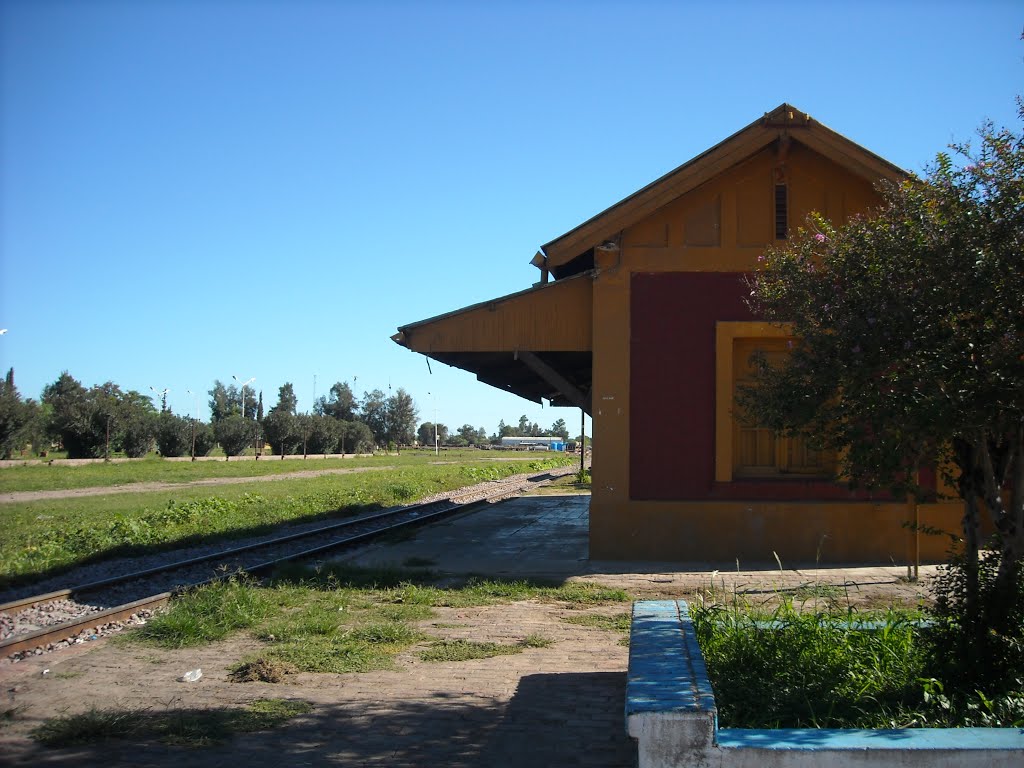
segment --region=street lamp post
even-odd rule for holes
[[[245,387],[249,384],[255,381],[255,377],[251,377],[246,381],[244,383],[240,381],[238,377],[233,375],[232,377],[236,382],[240,383],[242,406],[242,416],[244,419],[245,415],[244,409],[245,407]]]
[[[167,396],[170,391],[167,387],[162,390],[158,390],[152,386],[148,387],[156,394],[161,397],[161,412],[167,411]]]

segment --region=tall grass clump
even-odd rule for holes
[[[771,612],[747,611],[734,606],[711,605],[693,610],[695,628],[714,688],[721,722],[724,726],[755,728],[895,727],[909,725],[907,713],[921,698],[922,647],[915,640],[915,626],[908,616],[893,612],[881,616],[874,630],[851,629],[847,621],[857,620],[855,612],[837,616],[819,613],[801,613],[788,601]]]
[[[940,591],[940,605],[934,613],[891,610],[883,614],[802,612],[789,600],[770,612],[739,604],[709,604],[692,609],[694,625],[713,685],[721,726],[743,728],[875,728],[984,726],[995,727],[1024,727],[1024,693],[1020,636],[997,635],[988,638],[981,652],[989,655],[971,665],[964,665],[963,635],[957,619],[956,599]],[[956,593],[955,575],[941,588]]]
[[[170,611],[151,620],[137,631],[137,636],[165,648],[184,648],[223,638],[233,631],[253,627],[267,616],[273,608],[266,594],[244,577],[233,577],[225,581],[202,586],[175,600]]]

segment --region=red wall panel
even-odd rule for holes
[[[764,500],[889,499],[889,494],[850,490],[846,485],[817,480],[788,478],[715,482],[715,404],[716,322],[755,320],[743,300],[750,290],[745,287],[743,275],[732,273],[634,273],[631,278],[630,407],[630,497],[635,500]]]
[[[714,483],[715,391],[715,322],[753,319],[742,298],[747,292],[743,276],[735,273],[634,273],[631,278],[630,411],[630,494],[633,499],[668,500],[707,498]]]

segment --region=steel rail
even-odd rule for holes
[[[123,574],[36,596],[32,596],[0,605],[0,613],[12,614],[24,609],[74,595],[102,588],[185,567],[299,539],[309,537],[385,517],[393,516],[411,509],[418,505],[411,505],[406,507],[393,508],[384,512],[334,523],[318,528],[276,537],[215,552]]]
[[[30,650],[60,641],[72,639],[83,630],[129,617],[140,610],[155,608],[167,603],[173,595],[170,591],[114,607],[77,619],[30,633],[15,636],[0,643],[0,656],[6,656],[26,650]]]

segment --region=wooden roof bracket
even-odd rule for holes
[[[562,375],[532,352],[517,350],[514,354],[515,359],[522,361],[527,367],[576,406],[581,408],[587,415],[592,415],[592,399],[589,394],[585,394],[572,384]]]
[[[601,244],[594,247],[594,257],[595,275],[605,272],[614,272],[622,265],[622,240],[623,234],[620,230],[614,237],[607,239]]]
[[[530,263],[541,271],[541,284],[547,284],[549,277],[549,270],[547,257],[543,250],[544,249],[539,249],[532,259]]]

